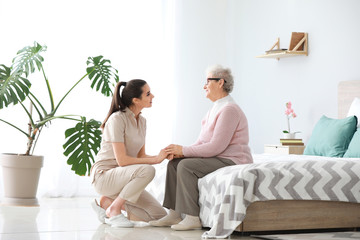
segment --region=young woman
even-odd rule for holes
[[[142,109],[151,107],[154,96],[150,91],[149,85],[143,80],[135,79],[128,82],[119,82],[116,87],[109,112],[101,126],[103,133],[102,137],[101,148],[96,157],[96,161],[91,170],[92,183],[96,191],[101,195],[99,205],[96,200],[91,204],[97,214],[100,221],[108,224],[114,227],[133,227],[134,225],[130,220],[147,222],[161,218],[166,215],[166,212],[160,204],[147,192],[144,189],[154,177],[155,173],[155,168],[150,165],[161,163],[167,156],[165,150],[161,150],[157,156],[149,156],[145,154],[146,119],[141,115]],[[128,216],[127,218],[122,214],[121,210],[125,210]]]

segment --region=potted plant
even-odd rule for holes
[[[101,123],[93,119],[87,120],[85,116],[75,115],[57,115],[57,111],[65,99],[80,82],[88,77],[92,82],[90,87],[106,96],[111,96],[114,84],[119,81],[117,70],[112,67],[110,61],[100,56],[88,58],[86,72],[64,95],[57,104],[54,100],[52,90],[44,69],[43,64],[44,59],[42,55],[48,48],[35,42],[33,46],[28,46],[18,51],[10,67],[0,63],[0,110],[14,105],[19,104],[29,118],[29,122],[24,130],[14,124],[9,120],[0,119],[1,122],[21,132],[27,142],[25,154],[0,154],[0,162],[3,168],[4,194],[4,198],[1,204],[14,205],[38,205],[36,194],[40,171],[43,164],[43,156],[34,156],[33,153],[40,135],[44,127],[49,125],[56,119],[64,119],[77,122],[75,126],[65,131],[66,142],[63,146],[64,150],[64,155],[68,157],[67,163],[72,166],[71,168],[76,174],[81,175],[89,174],[91,166],[94,161],[94,157],[100,148],[101,132],[99,129]],[[46,87],[48,94],[46,101],[50,103],[50,109],[46,109],[43,103],[44,99],[40,99],[31,89],[32,83],[29,78],[36,70],[40,72],[43,78],[43,83]],[[37,80],[36,84],[41,83]]]

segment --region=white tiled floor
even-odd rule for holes
[[[135,228],[128,229],[120,228],[112,228],[105,224],[100,224],[97,219],[95,214],[91,208],[90,203],[93,199],[91,198],[46,198],[39,199],[40,207],[18,207],[0,206],[0,240],[73,240],[95,240],[99,239],[114,240],[120,239],[129,240],[139,240],[143,239],[150,240],[182,240],[201,239],[201,235],[205,230],[201,230],[181,232],[174,231],[169,228],[161,228],[151,227],[144,223],[137,224]],[[238,234],[233,234],[229,239],[254,239],[249,237],[244,237]]]

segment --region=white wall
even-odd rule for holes
[[[316,122],[324,114],[330,117],[337,117],[337,85],[341,80],[360,80],[360,36],[359,21],[360,1],[352,0],[249,0],[209,1],[205,0],[197,1],[186,0],[182,2],[181,16],[186,16],[178,33],[182,37],[177,46],[179,62],[177,72],[179,93],[186,93],[179,97],[177,123],[175,129],[174,141],[190,144],[196,139],[200,126],[200,120],[210,105],[208,100],[204,100],[202,88],[205,77],[203,71],[208,64],[219,63],[232,68],[235,78],[235,86],[232,94],[247,115],[250,129],[250,146],[254,153],[262,153],[264,144],[271,143],[278,143],[282,133],[286,128],[285,103],[291,100],[298,117],[291,120],[292,129],[301,132],[298,136],[307,141]],[[288,48],[292,32],[309,32],[309,56],[301,56],[279,60],[255,58],[271,47],[279,36],[281,48]]]
[[[222,64],[227,62],[228,55],[227,53],[228,47],[226,44],[229,32],[227,28],[228,20],[226,16],[228,12],[226,1],[217,0],[213,1],[201,0],[194,1],[188,0],[176,2],[175,33],[175,86],[177,93],[177,98],[175,128],[173,132],[173,139],[175,143],[189,145],[195,142],[200,132],[201,120],[211,106],[211,102],[205,98],[205,93],[203,89],[206,79],[205,71],[208,66],[218,63]]]

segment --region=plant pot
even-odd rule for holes
[[[295,134],[297,133],[283,133],[283,138],[286,139],[295,139]]]
[[[43,165],[43,156],[29,156],[13,154],[0,154],[0,163],[2,167],[3,176],[4,192],[4,197],[1,202],[2,205],[21,206],[39,206],[36,196],[40,175],[40,171]]]

